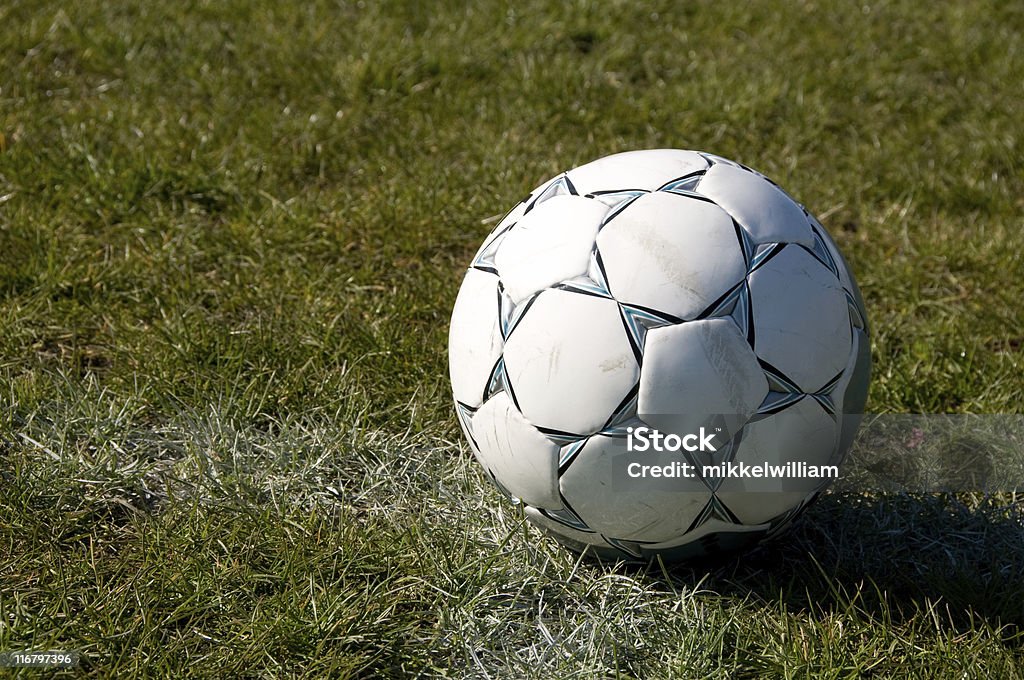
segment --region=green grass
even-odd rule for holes
[[[462,4],[282,2],[12,2],[0,9],[0,649],[76,648],[92,677],[143,675],[558,677],[1019,677],[1024,676],[1024,527],[1017,497],[828,494],[790,534],[743,559],[695,571],[580,563],[526,525],[486,482],[461,443],[448,399],[445,358],[446,324],[463,268],[494,220],[540,181],[570,166],[620,150],[649,147],[696,148],[735,158],[771,176],[824,220],[858,276],[874,327],[872,412],[1021,412],[1024,339],[1019,301],[1024,297],[1024,101],[1019,94],[1024,13],[1017,4],[975,0],[926,8],[918,3],[654,3]]]

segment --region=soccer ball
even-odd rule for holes
[[[457,416],[473,452],[499,490],[523,508],[527,518],[570,548],[616,559],[689,559],[743,547],[775,534],[791,522],[826,485],[828,478],[799,476],[800,470],[837,468],[852,443],[866,399],[870,369],[869,337],[863,300],[846,264],[820,222],[770,180],[743,165],[710,154],[678,150],[648,150],[616,154],[570,170],[541,185],[502,219],[473,258],[456,300],[450,328],[449,363]],[[654,455],[637,453],[635,434],[654,431],[667,441],[701,443]],[[783,465],[789,474],[769,479],[730,472]]]

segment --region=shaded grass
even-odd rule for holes
[[[697,148],[729,156],[767,173],[824,220],[850,262],[865,294],[874,333],[871,411],[1019,412],[1022,389],[1022,101],[1012,86],[1024,70],[1020,45],[1024,16],[1015,4],[977,1],[931,8],[894,0],[854,8],[810,3],[562,4],[269,3],[9,2],[0,12],[0,648],[76,646],[93,676],[180,674],[509,677],[966,676],[1021,676],[1021,531],[1018,498],[828,496],[787,539],[701,573],[582,564],[535,534],[491,491],[459,446],[445,378],[445,328],[463,266],[499,215],[545,177],[592,158],[635,147]]]

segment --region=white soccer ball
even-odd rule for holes
[[[735,549],[778,532],[806,507],[828,482],[827,477],[801,476],[806,470],[838,467],[852,443],[867,396],[871,354],[864,304],[850,271],[823,226],[768,178],[739,164],[710,154],[677,150],[649,150],[616,154],[568,171],[540,186],[503,218],[474,257],[454,305],[449,342],[450,373],[458,418],[473,452],[501,492],[523,507],[527,518],[572,549],[623,559],[684,559]],[[679,449],[649,457],[630,449],[640,428],[702,439],[717,437],[705,450]],[[633,476],[626,463],[672,461],[676,474]],[[786,475],[768,479],[741,475],[760,466],[785,466]]]

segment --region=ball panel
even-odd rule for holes
[[[841,437],[837,452],[837,460],[841,461],[850,448],[861,422],[868,395],[871,369],[871,357],[869,336],[859,329],[853,329],[853,345],[848,363],[839,382],[831,394],[833,400],[836,406],[841,425]]]
[[[705,173],[697,188],[697,192],[711,199],[737,220],[750,236],[754,244],[777,242],[796,243],[808,246],[813,245],[813,236],[803,210],[783,192],[764,178],[734,165],[716,163]]]
[[[861,319],[867,320],[866,309],[862,295],[850,268],[835,242],[821,223],[813,216],[809,216],[809,221],[816,229],[821,239],[837,266],[839,279],[843,288],[849,292],[853,298]]]
[[[837,405],[837,410],[847,414],[862,414],[867,400],[870,379],[871,361],[870,339],[867,333],[860,329],[853,329],[853,340],[852,347],[847,365],[840,380],[831,394],[834,401]]]
[[[675,559],[687,559],[728,552],[747,545],[760,538],[769,528],[767,524],[755,525],[740,525],[716,519],[709,519],[686,534],[658,543],[643,546],[643,553],[652,556],[658,555]],[[713,536],[713,540],[706,540]]]
[[[745,426],[733,460],[736,464],[781,466],[791,462],[802,462],[813,466],[832,464],[838,437],[838,424],[812,397],[806,397],[779,412]],[[756,524],[766,522],[794,508],[826,484],[827,480],[782,477],[753,479],[733,478],[724,479],[715,494],[743,524]]]
[[[591,252],[598,229],[608,208],[602,202],[576,196],[557,196],[544,202],[523,217],[505,235],[495,256],[495,262],[506,290],[514,302],[518,302],[542,289],[560,281],[585,273],[589,265]]]
[[[536,509],[526,505],[524,509],[528,519],[543,532],[568,549],[588,556],[615,561],[622,560],[631,560],[635,558],[610,544],[599,534],[578,531],[547,518]]]
[[[642,195],[601,229],[597,241],[610,291],[621,302],[657,310],[682,318],[693,318],[744,278],[746,269],[741,248],[731,218],[715,205],[702,200],[665,192]]]
[[[563,173],[532,192],[530,200],[528,200],[525,212],[528,213],[550,199],[561,196],[579,195],[569,178]]]
[[[505,230],[519,221],[525,213],[528,203],[525,199],[516,204],[499,222],[492,232],[492,236]],[[487,241],[484,242],[486,246]]]
[[[479,455],[484,464],[507,491],[524,502],[537,507],[556,509],[563,507],[558,492],[558,447],[531,425],[514,406],[506,393],[499,393],[489,399],[472,417],[471,425],[474,437],[479,447]]]
[[[663,541],[684,534],[710,499],[710,492],[700,480],[683,478],[673,480],[674,489],[641,488],[636,490],[614,488],[613,475],[625,473],[613,465],[614,458],[625,454],[625,440],[596,434],[588,440],[569,467],[561,474],[560,487],[563,496],[588,526],[604,535],[625,541]]]
[[[707,161],[697,152],[669,149],[654,149],[619,153],[586,164],[569,171],[567,175],[581,195],[598,191],[636,189],[654,191],[674,179],[705,170],[708,166]]]
[[[455,400],[474,408],[481,404],[489,375],[502,350],[502,340],[499,328],[497,294],[498,279],[495,275],[475,269],[469,269],[464,279],[455,303],[449,333],[449,369]]]
[[[512,226],[516,224],[526,211],[528,199],[518,203],[503,217],[495,228],[491,231],[475,254],[470,266],[497,273],[494,258],[502,240]]]
[[[518,404],[529,421],[542,428],[583,435],[598,431],[639,379],[639,370],[621,319],[618,305],[612,300],[564,290],[546,290],[540,294],[509,337],[504,352],[505,368]]]
[[[606,548],[612,548],[601,535],[595,532],[582,531],[552,519],[543,514],[539,509],[526,504],[524,511],[527,519],[544,531],[561,539],[568,539],[578,544]]]
[[[683,430],[694,431],[716,416],[740,417],[744,420],[755,411],[768,393],[768,383],[753,353],[739,329],[731,319],[722,318],[690,322],[649,330],[646,337],[643,365],[641,371],[638,411],[646,421],[658,415],[671,415]]]
[[[480,451],[473,434],[471,422],[472,416],[475,411],[466,407],[456,401],[456,411],[458,422],[474,456],[480,464],[486,467],[483,460],[480,456]]]
[[[835,275],[804,249],[794,246],[787,246],[748,277],[754,321],[754,348],[757,355],[782,372],[807,393],[816,392],[836,376],[846,364],[851,346],[851,328],[846,296]]]

